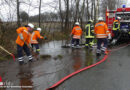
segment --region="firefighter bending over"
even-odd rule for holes
[[[40,28],[38,28],[34,31],[33,32],[31,36],[31,42],[32,48],[35,47],[37,55],[38,53],[39,55],[40,50],[39,45],[37,40],[40,39],[47,39],[47,38],[40,35],[40,33],[42,29]]]
[[[34,25],[30,23],[24,27],[20,27],[16,30],[18,35],[17,40],[16,38],[17,50],[19,63],[20,65],[24,64],[23,55],[23,49],[28,57],[30,63],[31,62],[33,61],[32,55],[31,55],[29,47],[31,46],[30,40],[31,38],[31,33],[30,33],[34,27]]]

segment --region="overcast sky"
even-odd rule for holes
[[[130,8],[130,0],[127,0],[127,6],[129,6]]]
[[[0,0],[0,15],[1,19],[6,21],[7,20],[11,19],[16,20],[16,17],[13,16],[16,16],[16,1],[12,6],[11,0],[7,0],[9,2],[10,2],[7,6],[7,3],[6,2],[2,3],[3,1],[4,0]],[[20,6],[20,11],[25,11],[30,15],[28,16],[33,16],[38,14],[39,12],[38,5],[39,7],[39,0],[19,0],[21,1],[25,1],[25,3],[21,3]],[[59,0],[42,0],[42,4],[41,13],[46,12],[58,12],[55,10],[58,10],[58,4],[57,6],[58,2],[57,1]],[[10,4],[10,6],[8,5]],[[12,0],[13,1],[15,0]],[[28,5],[29,4],[31,5]]]
[[[11,3],[11,2],[12,1],[14,0],[8,0],[6,1],[10,2],[9,5],[5,4],[7,3],[2,3],[3,0],[0,0],[0,18],[5,21],[10,20],[16,20],[16,4],[15,2],[13,6]],[[19,0],[21,1],[25,1],[25,3],[20,5],[20,11],[25,11],[30,15],[28,16],[33,16],[38,14],[38,12],[39,0]],[[42,0],[42,6],[41,13],[46,12],[57,12],[58,8],[58,0]],[[126,6],[129,7],[130,7],[130,0],[128,0],[128,2]],[[63,3],[62,7],[64,5]],[[30,2],[32,3],[29,3]],[[25,4],[26,3],[28,4]],[[28,5],[29,4],[31,5]],[[32,6],[34,7],[31,7]]]

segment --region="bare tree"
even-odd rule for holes
[[[69,0],[64,0],[65,4],[66,11],[65,24],[65,30],[66,32],[69,28]]]
[[[93,17],[94,13],[93,15],[94,6],[93,8],[94,4],[94,0],[92,0],[91,3],[91,18],[93,21]]]
[[[59,11],[61,22],[61,28],[63,32],[64,24],[64,18],[62,10],[61,1],[62,0],[59,0]]]
[[[19,28],[21,26],[20,21],[20,11],[19,13],[20,4],[19,0],[17,0],[17,24]]]
[[[40,0],[39,5],[39,28],[41,25],[41,1],[43,0]]]
[[[96,10],[96,22],[98,20],[99,14],[99,6],[100,0],[95,1],[97,2],[97,3],[96,7],[97,5]]]
[[[23,22],[27,22],[29,18],[28,12],[27,14],[24,10],[23,12],[20,13],[20,18],[22,21]]]
[[[90,15],[89,8],[89,0],[86,0],[87,6],[87,20],[90,19]]]
[[[83,24],[83,17],[84,19],[83,15],[84,17],[85,7],[85,0],[83,0],[82,7],[80,13],[80,17],[81,25],[82,29],[84,27]]]
[[[79,4],[80,0],[75,0],[76,4],[76,11],[75,15],[74,22],[79,21]]]

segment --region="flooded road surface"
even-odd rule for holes
[[[101,64],[97,66],[82,72],[67,80],[54,90],[130,90],[130,46],[127,46],[127,47],[120,49],[114,52],[111,52],[109,57],[106,61]]]
[[[62,44],[62,41],[54,41],[50,42],[40,46],[41,51],[40,53],[41,57],[43,55],[48,55],[52,57],[46,58],[41,58],[41,59],[30,64],[28,63],[24,65],[20,66],[19,66],[18,62],[14,62],[13,60],[4,61],[0,62],[0,76],[2,77],[3,83],[4,81],[6,85],[11,86],[29,86],[31,87],[22,88],[16,87],[15,89],[13,88],[0,89],[1,90],[44,90],[52,85],[64,77],[75,71],[85,67],[94,63],[96,63],[95,52],[95,50],[85,50],[84,48],[78,49],[65,48],[61,48]],[[80,89],[72,89],[75,90],[82,90]],[[71,89],[68,87],[69,89],[65,89],[67,90],[69,90]],[[25,56],[25,61],[27,61],[26,58]],[[59,89],[59,90],[63,90],[64,89]],[[94,75],[96,75],[95,73]],[[60,87],[62,88],[62,86]]]

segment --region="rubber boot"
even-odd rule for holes
[[[24,64],[23,57],[19,57],[18,59],[19,63],[19,65],[23,65]]]
[[[31,54],[29,57],[28,55],[29,61],[29,62],[33,62],[33,58]]]

